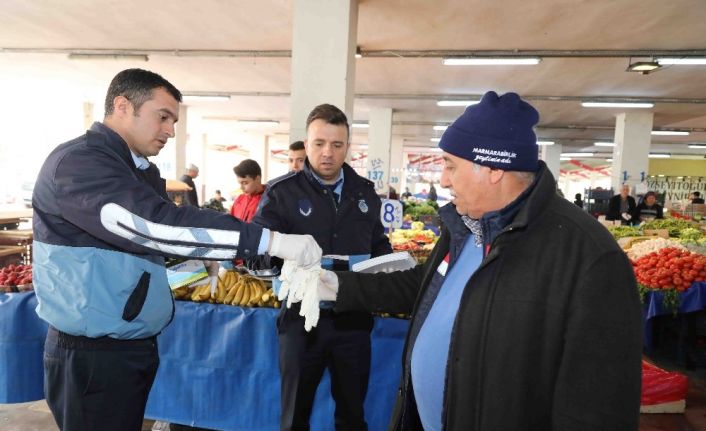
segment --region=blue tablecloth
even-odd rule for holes
[[[664,293],[657,291],[649,291],[646,295],[643,312],[644,338],[644,344],[645,348],[648,352],[652,350],[652,326],[650,321],[654,316],[671,314],[672,310],[666,309],[663,303]],[[706,308],[706,282],[694,282],[690,288],[679,294],[679,300],[678,313],[688,313],[700,311]]]
[[[36,298],[33,292],[23,293],[0,294],[0,403],[14,403],[32,401],[43,398],[43,365],[42,361],[44,342],[48,327],[46,323],[38,318],[34,310],[37,304]]]
[[[278,348],[275,321],[278,309],[254,309],[178,301],[174,320],[158,338],[161,364],[148,401],[146,417],[202,427],[226,430],[277,430],[280,410]],[[47,327],[35,314],[36,299],[33,293],[0,295],[0,335],[1,339],[0,364],[7,364],[0,371],[0,403],[24,402],[42,398],[42,361],[43,341]],[[366,419],[370,430],[385,429],[392,410],[401,369],[401,355],[408,322],[403,320],[376,318],[372,338],[372,364],[368,395],[366,399]],[[333,403],[331,399],[329,378],[327,374],[319,388],[311,422],[312,430],[333,430]]]

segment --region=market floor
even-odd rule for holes
[[[689,387],[685,414],[663,414],[641,415],[639,431],[706,431],[706,369],[699,369],[695,371],[678,370],[689,374]],[[45,402],[41,400],[33,402],[18,404],[0,404],[0,430],[7,431],[59,431]],[[146,419],[141,430],[145,431],[154,430],[167,431],[163,424]],[[172,427],[173,431],[178,427]]]
[[[5,431],[58,431],[58,427],[55,423],[48,407],[44,400],[17,404],[0,404],[0,430]],[[142,427],[142,431],[210,431],[202,428],[194,428],[177,425],[171,425],[161,422],[156,422],[153,420],[145,419]]]

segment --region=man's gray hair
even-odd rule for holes
[[[512,175],[518,180],[527,184],[531,184],[534,180],[536,176],[534,172],[522,171],[508,171],[507,173],[511,174]]]
[[[516,180],[527,184],[531,184],[534,180],[536,175],[534,172],[524,171],[505,171],[506,173],[514,176]],[[482,165],[474,163],[472,163],[473,170],[477,172],[481,169]]]
[[[199,172],[199,167],[192,163],[187,166],[187,170],[192,170],[196,172]]]

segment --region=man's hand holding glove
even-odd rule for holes
[[[296,261],[297,265],[308,269],[320,263],[322,251],[314,239],[311,235],[304,235],[284,234],[272,231],[272,235],[269,248],[269,254],[280,258],[286,260]]]
[[[321,301],[336,301],[339,286],[338,277],[334,272],[322,269],[319,275],[319,281],[317,285],[318,296]]]
[[[320,301],[335,301],[338,289],[338,279],[335,273],[320,268],[311,268],[307,270],[295,266],[293,261],[285,261],[280,277],[282,284],[278,295],[281,301],[285,301],[286,307],[290,308],[293,303],[301,302],[300,315],[305,318],[305,331],[309,331],[318,324],[320,313]]]

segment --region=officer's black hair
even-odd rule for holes
[[[302,141],[295,141],[289,145],[289,150],[294,151],[304,150],[305,149],[304,142]],[[307,126],[308,128],[308,123]]]
[[[309,126],[314,120],[320,119],[329,124],[336,125],[345,125],[346,127],[348,139],[350,139],[350,127],[345,113],[335,106],[330,104],[322,104],[315,107],[310,113],[307,119],[306,126],[307,131]]]
[[[135,116],[142,104],[153,98],[152,91],[156,88],[163,88],[180,103],[183,99],[180,91],[168,81],[160,75],[150,71],[134,68],[136,69],[127,69],[120,72],[114,77],[109,86],[105,100],[105,116],[112,115],[114,108],[113,104],[115,98],[119,96],[123,96],[130,101],[134,108]]]
[[[241,178],[250,177],[254,179],[258,176],[261,176],[261,169],[258,163],[251,159],[245,159],[239,164],[234,167],[233,170],[236,176]]]

